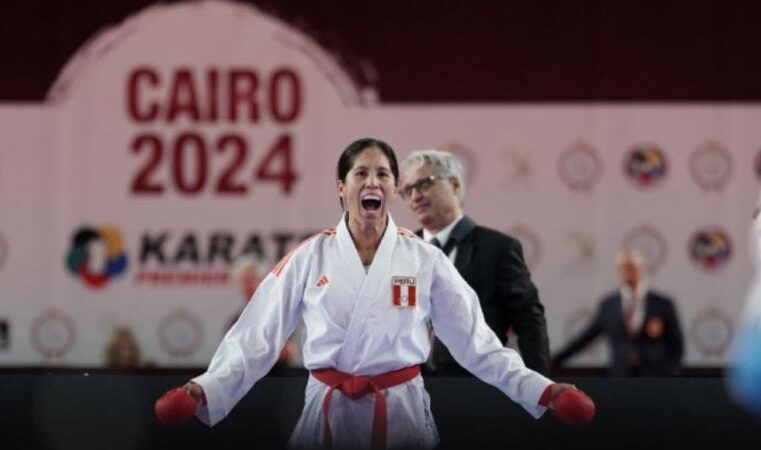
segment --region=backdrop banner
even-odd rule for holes
[[[105,347],[116,327],[131,328],[147,361],[161,367],[204,365],[246,300],[234,269],[241,259],[251,258],[271,268],[288,250],[313,233],[336,224],[341,213],[336,194],[335,167],[340,152],[352,140],[370,135],[390,142],[401,159],[413,149],[436,148],[451,150],[462,158],[468,173],[465,209],[477,222],[519,237],[546,310],[552,349],[559,348],[592,317],[600,296],[617,287],[613,257],[621,246],[637,246],[646,256],[651,286],[675,297],[685,332],[688,366],[722,366],[752,273],[747,240],[761,176],[761,105],[695,104],[388,105],[375,103],[373,90],[357,88],[335,60],[305,34],[245,4],[211,1],[153,6],[96,35],[66,65],[43,105],[6,104],[0,107],[0,362],[4,366],[46,365],[95,366],[103,364]],[[598,344],[574,361],[581,365],[604,365],[607,351]],[[397,200],[392,212],[402,227],[417,228],[403,201]]]

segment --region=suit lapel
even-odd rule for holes
[[[455,259],[455,266],[460,273],[464,273],[465,269],[469,266],[475,250],[476,245],[473,239],[467,239],[476,226],[475,222],[467,216],[464,216],[453,229],[450,238],[456,240],[457,252]]]
[[[455,259],[455,266],[460,273],[463,274],[465,270],[469,265],[473,255],[475,247],[475,243],[468,241],[459,244],[457,248],[457,253]]]
[[[646,330],[647,323],[650,318],[656,314],[652,309],[651,295],[649,291],[647,291],[644,297],[643,301],[645,302],[643,310],[643,315],[642,320],[640,326],[638,330],[638,334],[643,334]]]
[[[620,293],[616,294],[616,299],[614,303],[614,307],[612,312],[615,316],[615,323],[619,324],[624,336],[631,336],[627,327],[623,309],[623,299]]]

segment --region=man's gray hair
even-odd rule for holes
[[[415,163],[421,163],[431,166],[434,170],[435,175],[448,178],[457,178],[460,184],[458,197],[461,203],[465,196],[466,175],[462,163],[451,153],[446,151],[433,149],[425,149],[423,150],[416,150],[410,153],[401,163],[403,170]]]

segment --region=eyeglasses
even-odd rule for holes
[[[412,196],[412,191],[415,190],[419,193],[424,193],[430,189],[433,185],[435,181],[445,179],[445,177],[433,175],[422,178],[418,180],[411,184],[407,185],[400,189],[399,193],[401,198],[407,200]]]

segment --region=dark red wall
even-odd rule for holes
[[[310,33],[325,47],[339,54],[348,70],[360,83],[375,83],[383,102],[647,101],[761,101],[761,1],[686,1],[628,2],[603,0],[577,1],[350,1],[253,0],[253,4]],[[67,58],[101,27],[112,24],[154,2],[145,0],[3,0],[0,4],[0,100],[41,100]],[[362,70],[363,61],[375,67],[376,74]]]

